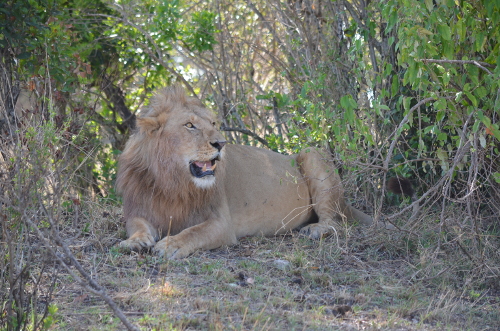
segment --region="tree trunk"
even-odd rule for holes
[[[13,60],[8,48],[0,48],[0,136],[4,139],[12,138],[15,134],[18,121],[15,111],[15,107],[20,91],[19,81],[16,74],[12,69],[12,62]]]
[[[104,77],[101,84],[101,87],[109,101],[111,102],[112,106],[112,110],[120,116],[123,120],[121,124],[117,125],[118,130],[123,134],[124,133],[129,132],[135,128],[135,122],[136,116],[130,110],[127,106],[125,102],[125,98],[122,90],[114,84],[108,77]]]

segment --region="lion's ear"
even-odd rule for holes
[[[141,132],[146,132],[149,134],[160,129],[166,122],[168,117],[167,113],[160,113],[160,114],[156,116],[152,116],[142,117],[137,118],[137,124]]]
[[[137,118],[137,124],[141,132],[151,133],[159,129],[161,125],[161,123],[159,122],[157,117],[141,117]]]

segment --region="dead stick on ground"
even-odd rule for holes
[[[52,232],[49,236],[42,232],[35,223],[31,221],[29,216],[24,213],[23,217],[28,225],[34,229],[38,237],[43,241],[50,252],[61,264],[76,281],[83,287],[90,292],[102,298],[126,327],[128,330],[139,331],[139,329],[129,321],[125,315],[112,299],[108,295],[102,287],[96,282],[92,278],[84,269],[76,259],[62,239],[55,230],[57,228],[49,214],[42,203],[43,209],[51,226]],[[65,255],[71,262],[71,263],[78,271],[82,275],[84,279],[81,278],[71,270],[70,266],[58,255],[54,249],[50,239],[50,238],[63,249]]]

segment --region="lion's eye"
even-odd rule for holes
[[[192,129],[196,127],[190,122],[189,122],[185,124],[185,128],[186,127],[190,129]]]
[[[212,125],[215,126],[216,126],[216,122],[212,122]]]

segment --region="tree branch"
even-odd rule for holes
[[[108,105],[111,103],[111,108],[114,112],[119,114],[123,121],[121,125],[130,130],[133,130],[135,127],[135,121],[136,117],[134,113],[132,113],[126,104],[125,99],[123,92],[119,87],[114,85],[112,81],[104,74],[101,84],[101,88],[110,102]]]
[[[254,138],[267,147],[269,147],[268,142],[264,139],[258,136],[258,135],[251,131],[247,129],[237,128],[226,127],[222,127],[221,130],[224,131],[235,132],[239,132],[245,134]]]
[[[247,0],[247,4],[250,9],[257,15],[264,25],[273,36],[281,48],[284,45],[276,32],[273,27],[269,24],[269,20],[266,20],[264,16],[263,15],[250,0]]]
[[[472,64],[480,68],[485,71],[492,76],[492,72],[485,67],[495,68],[497,66],[488,63],[474,60],[457,60],[437,59],[422,59],[420,60],[424,63],[440,63],[461,64]]]
[[[403,127],[408,121],[412,113],[421,106],[430,101],[436,100],[436,97],[430,97],[424,99],[420,101],[412,107],[410,109],[398,126],[394,131],[392,141],[387,154],[386,158],[383,162],[382,170],[384,171],[382,183],[382,192],[385,192],[386,186],[386,177],[389,170],[389,163],[392,157],[393,152],[397,142],[398,142],[401,131]],[[382,193],[380,200],[378,213],[380,213],[382,205],[383,195]],[[426,195],[430,192],[428,192],[418,200],[418,204]],[[409,208],[415,205],[416,201],[408,207]],[[444,97],[448,99],[452,97]],[[407,208],[403,209],[406,210]]]

